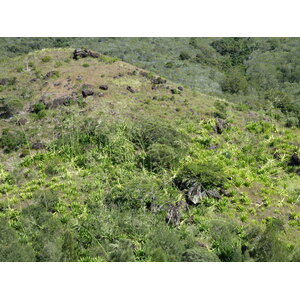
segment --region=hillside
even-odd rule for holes
[[[280,107],[272,106],[265,110],[246,107],[227,97],[206,95],[177,82],[117,59],[90,51],[79,52],[76,60],[72,47],[40,50],[10,58],[2,58],[0,65],[0,261],[300,261],[300,191],[299,186],[300,164],[299,142],[300,130],[295,126],[286,127],[286,120]]]

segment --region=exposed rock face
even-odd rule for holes
[[[289,164],[291,166],[300,166],[300,158],[298,154],[296,153],[294,153],[291,157]]]
[[[229,125],[227,121],[219,118],[217,118],[216,121],[216,125],[214,127],[214,131],[219,134],[223,134],[222,133],[226,128],[228,128]]]
[[[78,48],[77,50],[76,48],[73,54],[73,59],[83,58],[88,57],[99,58],[100,56],[100,54],[94,51],[88,49],[84,49]]]
[[[102,90],[108,90],[108,86],[106,85],[101,85],[98,87]]]
[[[187,203],[190,204],[196,205],[204,199],[207,198],[221,199],[221,196],[217,189],[214,189],[204,190],[201,184],[200,183],[196,183],[191,187],[189,189],[187,195]]]
[[[89,96],[94,95],[94,94],[93,90],[89,89],[83,89],[82,92],[82,96],[85,98]]]
[[[127,90],[132,93],[135,93],[135,91],[131,86],[127,86]]]

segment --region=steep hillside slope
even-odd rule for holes
[[[0,260],[21,261],[292,261],[300,259],[300,241],[299,176],[300,172],[299,143],[299,129],[286,128],[269,116],[253,111],[242,111],[240,107],[221,99],[201,94],[114,58],[83,50],[74,58],[74,49],[46,49],[1,61],[0,72],[0,217]]]

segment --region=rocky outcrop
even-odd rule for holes
[[[225,129],[229,127],[229,123],[225,120],[223,119],[217,118],[215,124],[214,128],[213,128],[216,133],[221,134],[222,134]]]
[[[205,190],[202,186],[201,183],[195,183],[194,185],[190,187],[187,193],[187,203],[189,204],[196,205],[202,201],[203,199],[208,198],[220,199],[222,197],[217,189],[209,189]]]
[[[82,96],[85,98],[89,96],[95,95],[94,94],[94,93],[92,89],[83,89],[82,92]]]
[[[99,58],[100,56],[100,54],[99,53],[88,49],[84,49],[78,48],[79,49],[75,49],[73,55],[73,59],[85,58],[86,57]]]
[[[108,90],[108,85],[101,85],[98,87],[102,90]]]

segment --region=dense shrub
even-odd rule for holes
[[[33,249],[27,244],[23,244],[18,237],[17,233],[14,229],[10,227],[7,220],[1,219],[0,222],[0,261],[5,262],[26,262],[35,261],[35,255]]]
[[[220,261],[217,255],[207,249],[203,247],[199,247],[197,248],[193,248],[186,250],[183,254],[182,261],[187,262],[218,262]]]
[[[22,217],[20,221],[23,228],[24,234],[26,234],[32,246],[36,253],[36,261],[60,261],[62,256],[62,246],[64,241],[63,228],[62,223],[50,213],[47,210],[45,204],[41,203],[42,204],[31,205],[25,208],[22,212]]]
[[[253,50],[254,46],[251,42],[250,38],[235,37],[231,38],[224,38],[216,40],[211,43],[211,46],[219,53],[223,56],[229,55],[228,56],[230,57],[232,66],[234,66],[243,63],[248,57]]]
[[[158,170],[162,168],[164,168],[169,169],[173,167],[177,164],[180,157],[176,151],[175,149],[170,146],[163,144],[153,143],[148,149],[144,163],[145,166],[150,170]]]
[[[254,248],[250,254],[258,261],[265,262],[269,261],[270,262],[283,262],[290,261],[291,257],[291,253],[288,248],[286,244],[279,238],[280,234],[284,229],[282,220],[277,219],[270,219],[267,223],[264,231],[256,237],[256,240]]]
[[[125,208],[127,207],[137,209],[149,207],[152,204],[160,206],[165,204],[172,203],[178,194],[175,189],[170,186],[165,185],[161,180],[152,176],[148,176],[145,174],[135,174],[128,177],[123,176],[122,181],[120,184],[112,187],[106,198],[107,203],[112,203],[117,205],[120,207]]]
[[[215,188],[222,188],[226,184],[228,180],[225,174],[224,169],[221,165],[209,161],[207,162],[193,162],[185,164],[183,168],[179,172],[175,180],[176,185],[181,189],[189,188],[193,183],[198,182],[206,189]]]
[[[239,235],[240,233],[240,229],[238,225],[233,222],[229,221],[219,220],[215,220],[211,222],[210,232],[212,239],[212,243],[214,251],[218,256],[221,261],[227,262],[234,261],[234,262],[243,261],[242,248],[242,241]]]
[[[9,152],[17,150],[21,147],[26,143],[26,137],[23,131],[4,129],[3,128],[2,134],[0,138],[0,148],[4,149],[5,152]]]
[[[179,56],[180,60],[186,60],[190,59],[190,55],[186,52],[181,52]]]
[[[37,103],[33,105],[33,109],[31,110],[35,113],[38,113],[44,110],[46,109],[44,108],[46,108],[44,103]]]
[[[141,120],[136,123],[130,132],[130,138],[132,141],[138,148],[146,150],[152,145],[156,143],[168,145],[175,148],[179,148],[185,145],[183,143],[187,143],[189,139],[186,135],[180,132],[175,129],[170,125],[162,122],[158,120]]]
[[[238,68],[232,68],[227,72],[225,77],[221,84],[222,90],[225,92],[232,93],[230,94],[244,93],[246,92],[248,85],[247,79],[245,77],[242,71]]]
[[[174,231],[173,231],[164,225],[162,223],[161,226],[156,226],[150,234],[144,247],[145,251],[150,258],[150,261],[156,262],[161,261],[166,261],[170,262],[175,261],[181,261],[182,255],[184,251],[184,241],[181,240],[179,235]]]

